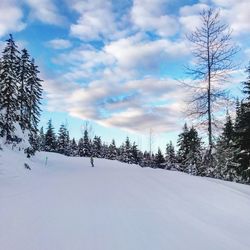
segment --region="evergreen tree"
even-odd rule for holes
[[[240,148],[240,151],[238,155],[238,162],[240,163],[239,172],[240,176],[242,176],[242,181],[248,183],[250,182],[250,128],[250,63],[247,69],[246,68],[247,78],[245,82],[243,82],[243,92],[246,96],[245,101],[244,99],[237,111],[236,116],[235,132],[237,140],[236,142],[238,147]]]
[[[214,172],[214,177],[216,178],[233,181],[239,181],[240,179],[238,175],[238,169],[239,165],[235,160],[239,152],[239,151],[234,141],[235,136],[233,124],[230,115],[227,115],[226,120],[226,122],[224,126],[222,134],[219,138],[216,147],[216,155],[217,163]]]
[[[45,149],[45,136],[43,127],[42,126],[39,132],[38,141],[39,139],[38,143],[39,147],[38,148],[39,151],[44,151]]]
[[[79,142],[78,143],[78,156],[83,157],[84,157],[84,142],[83,138],[80,138]]]
[[[29,107],[29,95],[28,93],[29,91],[27,87],[27,83],[31,75],[30,69],[31,67],[30,57],[27,50],[23,49],[22,51],[20,63],[20,72],[19,77],[20,82],[18,90],[18,96],[20,112],[20,118],[19,120],[20,126],[23,131],[26,129],[30,129],[30,123],[29,119],[27,115],[27,111]]]
[[[83,145],[83,156],[86,157],[90,157],[92,152],[90,151],[92,150],[91,146],[91,142],[89,138],[88,131],[87,129],[84,130]]]
[[[183,132],[179,135],[178,144],[179,148],[178,153],[178,159],[180,166],[180,170],[194,175],[205,175],[206,170],[202,167],[202,156],[201,139],[199,138],[197,130],[193,127],[190,130],[185,123],[183,130]]]
[[[45,151],[51,152],[55,152],[56,150],[56,136],[54,131],[54,127],[53,127],[51,119],[48,121],[48,125],[47,130],[45,136]]]
[[[36,133],[40,115],[41,110],[40,108],[42,92],[42,86],[41,84],[42,80],[38,78],[39,71],[37,66],[35,64],[34,59],[32,59],[30,67],[30,75],[26,85],[28,102],[26,113],[29,123],[29,129],[32,133]]]
[[[153,167],[153,162],[151,158],[151,154],[149,152],[145,151],[143,154],[142,159],[140,163],[140,166],[143,167]]]
[[[4,49],[2,58],[1,62],[0,81],[0,136],[5,137],[6,143],[15,142],[20,142],[21,139],[20,136],[15,134],[15,130],[17,129],[17,123],[19,119],[18,112],[19,107],[18,100],[18,89],[19,67],[20,63],[19,52],[11,34],[10,37],[7,41],[6,47]]]
[[[116,146],[114,138],[109,146],[108,151],[108,157],[107,157],[108,159],[113,160],[117,159],[118,153],[117,148]]]
[[[155,156],[154,160],[156,167],[161,168],[163,168],[164,170],[165,166],[165,160],[163,155],[159,147],[158,150],[158,151],[156,155]]]
[[[65,125],[63,124],[62,124],[59,129],[59,133],[57,139],[57,152],[65,155],[69,155],[69,150],[70,152],[69,145],[70,142],[69,133]]]
[[[132,149],[131,144],[129,138],[130,137],[127,137],[123,148],[122,159],[123,162],[131,164],[129,163],[132,163]]]
[[[103,143],[101,149],[101,158],[108,159],[109,151],[109,146],[105,143]]]
[[[179,150],[178,148],[178,153],[177,155],[178,159],[178,163],[180,163],[180,171],[185,171],[186,166],[187,156],[189,152],[189,147],[188,128],[186,123],[185,123],[183,128],[183,132],[179,134],[179,137],[177,143]]]
[[[177,168],[176,163],[177,162],[175,152],[174,146],[173,145],[171,140],[166,146],[166,158],[165,156],[166,162],[166,168],[169,169],[173,169]]]
[[[79,153],[78,149],[78,146],[75,140],[75,139],[74,137],[71,141],[70,139],[70,156],[78,156],[78,151]]]
[[[100,158],[101,156],[101,152],[102,146],[101,137],[97,136],[95,136],[93,140],[92,149],[92,156],[96,158]]]
[[[131,163],[134,164],[139,164],[140,160],[139,155],[139,149],[138,151],[137,146],[135,142],[134,142],[131,148]]]

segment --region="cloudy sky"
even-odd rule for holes
[[[119,144],[128,135],[144,149],[148,147],[147,140],[150,128],[154,131],[154,144],[162,147],[170,140],[175,140],[185,120],[185,112],[187,93],[179,83],[178,79],[185,79],[184,66],[191,60],[189,46],[185,38],[185,34],[192,31],[199,23],[199,14],[201,10],[210,6],[221,8],[221,18],[233,28],[233,40],[241,49],[238,57],[242,70],[250,58],[249,36],[250,32],[250,0],[112,0],[0,0],[0,48],[4,47],[4,40],[12,33],[20,48],[26,47],[35,59],[41,71],[41,77],[44,81],[44,95],[41,125],[46,126],[47,120],[51,117],[56,128],[63,122],[67,122],[72,136],[79,138],[84,121],[90,121],[96,134],[101,135],[107,141],[114,137]],[[244,77],[244,72],[239,70],[237,78],[233,80],[235,90],[240,89],[239,79]]]

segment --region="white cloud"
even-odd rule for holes
[[[145,31],[152,31],[156,32],[159,36],[168,36],[176,34],[179,26],[176,17],[165,14],[166,7],[169,0],[134,0],[132,9],[131,10],[131,16],[132,20],[136,26]]]
[[[124,38],[113,42],[105,46],[104,51],[109,54],[113,56],[116,60],[118,65],[125,68],[133,68],[137,67],[141,68],[150,69],[158,68],[159,64],[170,58],[176,58],[184,56],[188,53],[188,49],[186,46],[185,42],[181,41],[173,42],[169,40],[165,39],[161,39],[153,41],[151,40],[145,40],[140,36],[134,36],[132,37]]]
[[[65,19],[59,12],[59,10],[53,0],[22,0],[29,6],[30,10],[30,18],[38,20],[44,23],[56,25],[61,25],[65,23]]]
[[[114,1],[91,0],[67,0],[69,5],[79,16],[76,22],[70,25],[70,34],[85,41],[82,44],[58,55],[53,62],[61,64],[65,71],[56,79],[46,81],[45,85],[48,101],[48,109],[67,112],[71,115],[83,119],[92,120],[104,126],[115,127],[138,132],[147,132],[152,127],[159,132],[179,130],[178,124],[182,125],[184,114],[186,110],[186,100],[190,97],[190,93],[186,91],[175,80],[165,76],[165,72],[159,73],[165,62],[176,62],[180,64],[180,60],[184,61],[189,52],[189,47],[183,37],[183,33],[191,30],[199,24],[199,14],[204,8],[208,8],[207,1],[203,1],[197,4],[183,7],[179,9],[179,15],[173,16],[168,15],[168,0],[135,0],[129,15],[120,12],[121,18],[117,21],[117,15],[114,11]],[[67,47],[64,42],[50,41],[56,47]],[[226,1],[220,0],[220,4],[224,11],[232,7],[226,4]],[[94,47],[95,43],[88,43],[93,40],[101,40],[103,45]],[[147,31],[157,34],[152,40]],[[123,25],[132,22],[132,26],[126,29]],[[222,18],[226,18],[224,13]]]
[[[107,37],[112,34],[116,32],[116,23],[115,18],[112,11],[112,2],[108,0],[109,1],[95,0],[86,0],[82,1],[73,1],[73,3],[69,2],[72,8],[80,14],[80,16],[76,24],[72,24],[70,28],[70,33],[74,36],[84,40],[99,40]]]
[[[70,41],[65,39],[54,39],[49,41],[45,44],[48,46],[54,49],[67,49],[71,47],[72,45]]]
[[[23,13],[21,7],[19,6],[17,1],[13,0],[1,0],[0,3],[0,37],[12,32],[15,32],[23,30],[26,26],[26,25],[23,21]]]
[[[197,28],[195,27],[199,27],[201,23],[200,14],[204,9],[208,9],[210,7],[207,5],[202,3],[198,3],[198,4],[191,5],[187,5],[180,8],[179,13],[180,14],[179,19],[180,24],[181,22],[183,32],[185,33],[188,32],[193,31]]]
[[[223,7],[221,9],[221,14],[229,24],[232,28],[234,32],[234,34],[238,35],[246,33],[250,33],[250,17],[249,13],[250,5],[250,1],[248,0],[230,1],[229,0],[227,4],[226,1],[219,0],[214,0],[214,1],[219,7]]]

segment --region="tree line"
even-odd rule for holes
[[[212,156],[214,160],[213,166],[208,164],[207,153],[207,147],[200,136],[196,128],[192,126],[190,128],[185,123],[182,131],[178,137],[176,150],[171,140],[167,145],[163,153],[159,147],[157,153],[151,153],[148,151],[140,151],[136,143],[130,141],[129,137],[119,146],[117,146],[114,139],[108,144],[102,141],[101,137],[96,135],[91,140],[88,129],[84,129],[83,135],[77,142],[75,138],[71,139],[67,127],[62,123],[57,134],[50,119],[46,131],[42,127],[39,132],[36,148],[42,151],[55,152],[74,157],[88,157],[103,158],[111,160],[116,160],[130,164],[137,164],[143,167],[159,168],[179,171],[198,176],[203,176],[244,183],[250,183],[250,64],[246,71],[248,76],[245,82],[243,82],[243,92],[245,96],[241,101],[236,101],[235,114],[235,119],[232,119],[229,113],[226,116],[225,123],[221,133],[217,138],[213,146]]]

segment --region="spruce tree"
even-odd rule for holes
[[[6,41],[7,43],[2,54],[1,66],[0,77],[0,136],[5,137],[6,143],[17,142],[21,141],[20,135],[15,134],[17,127],[19,118],[18,109],[19,111],[18,95],[19,81],[18,83],[19,75],[19,71],[20,61],[19,52],[17,47],[13,39],[12,35],[10,35],[10,38]]]
[[[54,130],[54,128],[52,124],[52,120],[51,119],[48,121],[48,125],[47,130],[45,136],[45,151],[51,152],[55,152],[56,150],[56,136]]]
[[[63,124],[62,124],[59,129],[59,133],[57,139],[57,152],[65,155],[69,155],[69,144],[70,142],[69,133],[65,125]]]
[[[39,141],[38,140],[39,146],[38,150],[41,151],[45,151],[45,136],[43,127],[41,127],[39,131],[38,139]]]
[[[78,144],[78,156],[83,157],[84,157],[84,142],[83,138],[80,138]]]
[[[86,157],[90,157],[92,153],[91,142],[89,138],[88,131],[87,129],[84,130],[83,145],[83,156]]]
[[[20,118],[19,120],[20,126],[23,131],[26,129],[30,130],[30,123],[29,118],[27,115],[27,111],[29,107],[29,97],[30,99],[27,83],[31,76],[31,72],[30,71],[31,67],[30,56],[27,50],[23,48],[20,61],[20,69],[19,78],[20,82],[18,90],[18,97],[20,113]]]
[[[40,108],[42,93],[42,87],[41,83],[42,81],[38,76],[39,72],[38,68],[35,64],[35,62],[33,58],[30,65],[30,75],[26,85],[28,102],[26,113],[29,123],[29,129],[31,133],[36,133],[40,115],[41,110]]]
[[[71,141],[70,139],[70,156],[78,156],[78,146],[75,140],[75,139],[74,137]]]
[[[214,172],[214,177],[217,178],[232,181],[239,181],[240,179],[238,172],[239,164],[235,161],[237,158],[238,153],[239,155],[239,150],[234,140],[235,139],[235,135],[233,123],[231,118],[230,115],[227,115],[226,120],[226,122],[224,126],[223,131],[217,142],[216,147],[216,155],[217,163]]]
[[[140,160],[139,155],[139,151],[135,142],[134,142],[131,148],[131,163],[134,164],[139,164]]]
[[[237,141],[237,145],[240,149],[240,151],[238,155],[238,160],[240,164],[239,171],[240,176],[241,174],[242,180],[243,182],[250,183],[250,129],[250,63],[247,69],[246,68],[247,77],[246,81],[243,82],[243,92],[246,96],[239,108],[238,106],[237,118],[236,116],[237,122],[235,128],[236,132],[235,130]]]
[[[158,150],[154,158],[154,161],[157,168],[161,168],[164,169],[165,167],[165,160],[163,155],[159,147]]]
[[[128,163],[132,163],[132,149],[131,144],[129,138],[130,137],[127,137],[123,148],[122,159],[123,162]]]
[[[188,129],[187,125],[185,123],[183,130],[183,132],[179,135],[178,144],[179,148],[178,153],[178,161],[180,165],[180,170],[194,175],[205,175],[206,171],[206,169],[202,167],[202,154],[201,139],[199,138],[197,130],[193,127],[190,128],[192,129]]]
[[[166,163],[166,168],[168,169],[172,169],[176,168],[176,161],[177,163],[175,152],[174,146],[173,145],[171,140],[166,146],[166,157],[165,155]]]
[[[108,151],[108,157],[107,157],[108,159],[113,160],[117,159],[118,152],[117,149],[116,144],[114,138],[109,146]]]
[[[142,155],[142,160],[140,162],[140,166],[143,167],[152,167],[152,163],[151,154],[149,152],[145,151],[144,152]]]
[[[180,165],[180,171],[184,171],[186,170],[186,166],[187,156],[189,152],[189,146],[188,139],[189,141],[188,134],[188,128],[186,123],[185,123],[183,128],[183,132],[179,134],[178,141],[177,140],[178,150],[177,156],[178,158],[178,162]]]
[[[102,142],[101,153],[101,158],[108,159],[109,150],[109,146],[104,142],[103,144]]]
[[[93,140],[92,149],[92,156],[96,158],[100,158],[101,157],[101,153],[102,147],[101,137],[97,136],[95,136]]]

